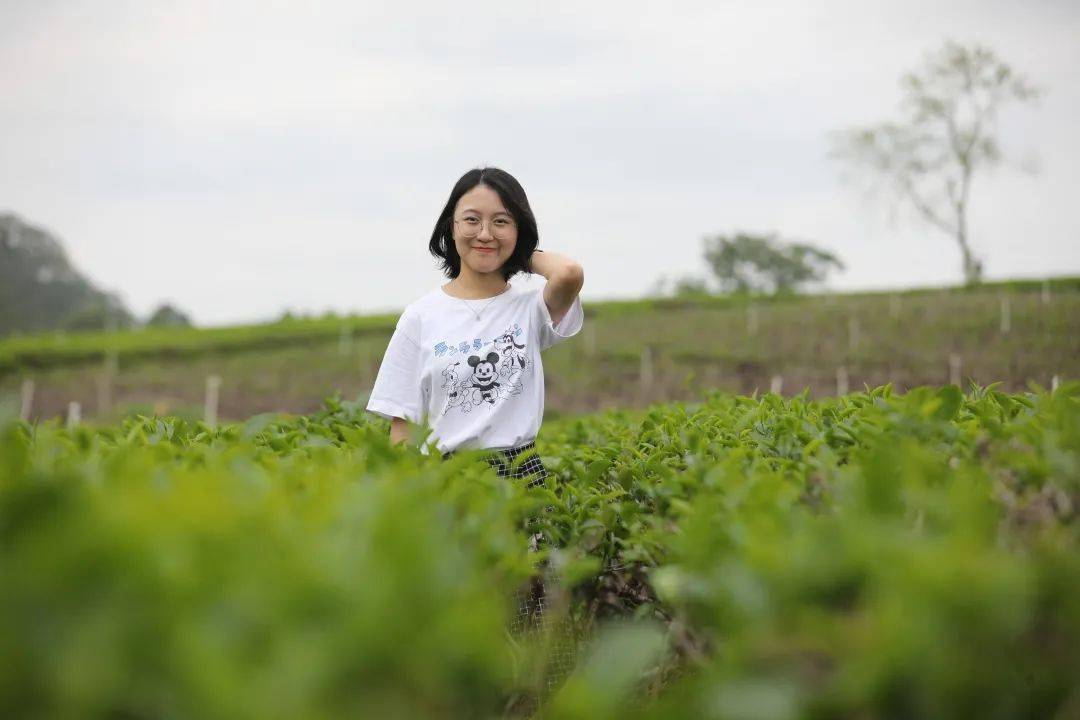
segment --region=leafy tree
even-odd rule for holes
[[[831,155],[847,165],[867,172],[877,180],[884,180],[896,199],[913,207],[922,218],[957,241],[961,254],[965,281],[971,285],[982,280],[983,264],[971,247],[967,217],[973,174],[1000,161],[1002,152],[994,135],[997,111],[1005,102],[1034,100],[1039,93],[990,50],[978,45],[967,47],[948,40],[940,50],[926,57],[920,69],[902,76],[901,118],[897,121],[843,131],[833,134]]]
[[[673,284],[673,294],[677,297],[696,297],[710,294],[706,280],[702,278],[691,276],[685,276],[675,280]]]
[[[806,243],[783,242],[774,234],[764,236],[737,233],[732,237],[720,235],[705,238],[705,259],[720,285],[722,292],[759,292],[782,293],[794,292],[807,284],[823,282],[832,269],[844,269],[844,264],[834,254]]]
[[[146,323],[147,326],[158,327],[190,327],[192,323],[187,315],[170,304],[166,303],[157,308],[151,315]]]
[[[123,305],[117,296],[109,293],[104,293],[81,305],[64,319],[59,328],[72,331],[88,331],[92,330],[105,331],[134,328],[137,323],[135,318]]]

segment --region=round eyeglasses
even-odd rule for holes
[[[459,225],[461,236],[466,239],[472,239],[479,235],[483,226],[482,220],[476,216],[470,215],[453,221]],[[492,235],[498,239],[507,239],[512,235],[516,227],[514,221],[508,217],[501,216],[493,219],[490,224]]]

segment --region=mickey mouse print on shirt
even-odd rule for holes
[[[525,342],[518,339],[524,334],[516,322],[503,333],[488,343],[474,342],[472,346],[462,342],[457,348],[441,343],[436,347],[436,356],[457,349],[461,358],[449,363],[440,371],[447,399],[442,414],[453,411],[468,413],[481,406],[493,407],[509,398],[520,395],[524,387],[524,379],[531,367],[532,361],[528,356]],[[471,349],[479,352],[468,353]]]

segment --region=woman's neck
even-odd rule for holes
[[[508,284],[498,272],[481,274],[470,273],[463,267],[459,276],[443,287],[450,290],[455,296],[467,299],[483,299],[492,297],[500,294],[506,290]]]

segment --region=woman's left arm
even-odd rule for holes
[[[530,258],[530,271],[544,276],[548,281],[543,293],[553,324],[557,325],[569,310],[581,290],[584,280],[583,268],[579,263],[566,255],[548,250],[533,252]]]

